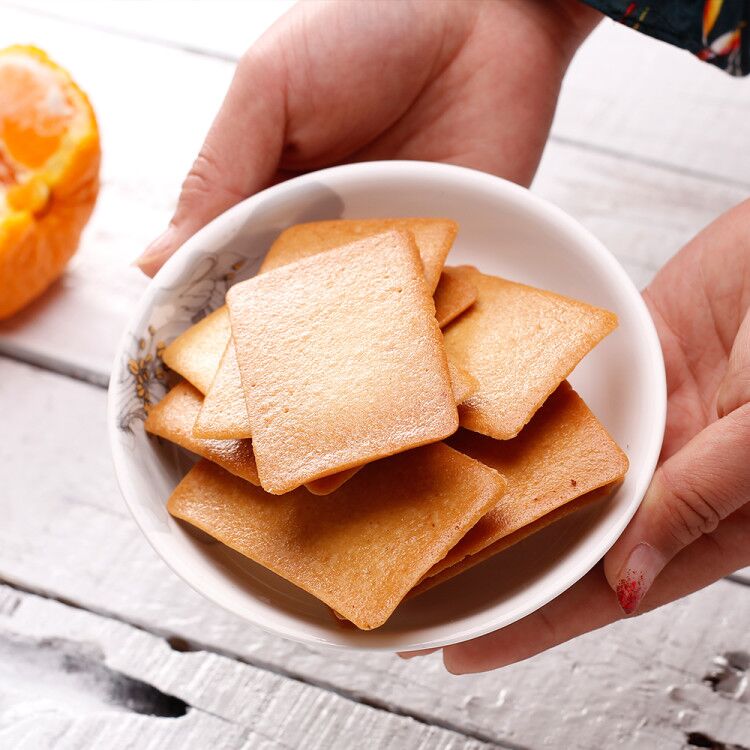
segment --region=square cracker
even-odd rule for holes
[[[364,466],[351,468],[305,484],[306,488],[312,493],[318,495],[326,495],[336,490],[347,481]],[[448,364],[454,398],[457,404],[470,396],[478,387],[477,381],[467,373],[454,365],[449,360]]]
[[[192,428],[192,434],[195,439],[209,440],[213,443],[220,441],[233,441],[251,438],[248,415],[233,343],[229,340],[214,380],[199,409]],[[449,362],[448,364],[454,398],[457,404],[469,397],[478,387],[478,382],[469,374]],[[317,495],[325,495],[336,490],[362,467],[354,467],[310,482],[305,485],[310,492]]]
[[[198,437],[220,439],[251,438],[251,432],[246,403],[234,346],[230,336],[211,385],[205,396],[202,407],[193,426],[193,434]]]
[[[260,485],[251,440],[240,438],[207,438],[195,436],[194,426],[206,400],[191,384],[183,381],[171,389],[150,411],[144,426],[147,431],[177,444],[196,454],[216,463],[231,473],[256,485]],[[311,483],[307,488],[314,494],[327,494],[335,490],[355,473],[358,469],[351,469]],[[242,411],[245,415],[245,422],[240,426],[249,433],[247,426],[247,414],[243,395],[240,391]]]
[[[204,399],[193,429],[193,436],[210,439],[227,439],[250,438],[251,434],[244,393],[233,343],[230,339],[226,348],[213,382]],[[460,404],[476,392],[479,386],[478,381],[467,372],[448,359],[448,367],[455,403]],[[320,487],[330,485],[321,481]]]
[[[609,488],[623,478],[628,468],[628,459],[588,407],[568,383],[564,382],[547,401],[521,433],[512,440],[500,441],[466,430],[461,430],[448,441],[452,447],[499,471],[508,481],[507,490],[496,506],[482,518],[446,556],[428,572],[427,577],[435,576],[448,569],[456,573],[488,557],[490,553],[480,554],[492,547],[491,555],[581,506],[575,501],[605,486]],[[453,570],[453,566],[464,561],[461,567]]]
[[[456,236],[458,225],[452,220],[437,218],[386,218],[382,219],[343,219],[297,224],[283,231],[274,242],[260,268],[261,273],[287,264],[364,238],[391,230],[408,231],[412,233],[420,253],[425,279],[430,292],[435,292],[445,260]]]
[[[435,443],[368,465],[334,494],[315,499],[302,489],[275,497],[208,462],[200,462],[182,480],[168,501],[169,513],[191,524],[307,591],[364,630],[381,626],[416,582],[451,548],[504,491],[505,482],[497,472],[447,447],[444,443]]]
[[[220,360],[231,334],[230,324],[226,308],[222,307],[216,310],[185,331],[167,346],[163,354],[163,360],[170,368],[187,380],[203,394],[207,392],[218,368]]]
[[[225,388],[232,389],[226,399],[214,404],[209,399],[206,409],[210,414],[196,426],[196,436],[215,439],[250,438],[249,426],[239,423],[243,413],[234,410],[238,390],[241,386],[234,352],[227,355],[232,361],[222,362],[228,346],[233,347],[227,306],[222,306],[182,333],[165,349],[164,360],[169,367],[190,382],[204,395],[211,395],[211,385],[220,367],[224,369],[220,382],[221,390]],[[453,269],[446,269],[435,292],[436,315],[441,328],[472,303],[476,296],[476,290],[467,283],[459,279]],[[467,382],[462,370],[460,386]],[[457,394],[465,393],[465,389],[458,387]],[[442,222],[445,220],[412,220]]]
[[[446,437],[456,431],[458,420],[441,333],[434,316],[434,304],[426,286],[416,245],[409,233],[391,231],[284,266],[231,287],[227,296],[233,337],[245,396],[261,486],[277,495],[313,480]]]
[[[481,273],[472,267],[459,267],[458,272],[477,288],[478,296],[475,304],[444,330],[445,345],[451,359],[479,381],[479,388],[459,409],[461,426],[503,441],[515,437],[549,396],[589,351],[617,325],[617,317],[612,313],[563,296]]]
[[[204,399],[193,426],[193,437],[215,441],[223,440],[249,439],[251,434],[244,392],[242,386],[233,343],[230,337],[213,382]],[[448,366],[455,403],[460,404],[475,392],[479,385],[475,378],[449,361]],[[310,492],[317,495],[326,495],[335,490],[355,474],[361,466],[348,469],[304,484]]]
[[[459,268],[445,267],[441,275],[440,280],[433,296],[436,309],[436,318],[440,327],[443,328],[467,309],[477,300],[477,288],[466,279],[466,274]]]
[[[407,598],[411,598],[461,574],[467,570],[518,543],[537,532],[565,517],[608,497],[620,483],[615,482],[583,495],[526,526],[500,539],[494,543],[474,554],[468,556],[435,574],[428,574],[408,593]]]
[[[193,425],[202,404],[203,398],[199,391],[190,384],[184,381],[175,386],[155,405],[150,408],[144,427],[150,433],[162,437],[185,448],[190,451],[215,463],[232,473],[258,486],[259,482],[251,441],[247,440],[210,440],[193,437]]]

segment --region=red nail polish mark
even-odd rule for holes
[[[620,579],[617,585],[616,593],[619,604],[625,614],[629,615],[634,613],[637,609],[645,592],[644,589],[644,576],[632,570],[628,570]]]

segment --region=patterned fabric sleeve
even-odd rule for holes
[[[700,59],[717,66],[735,76],[750,74],[750,31],[747,27],[750,16],[750,2],[743,0],[655,0],[651,2],[629,2],[625,0],[583,0],[589,5],[618,21],[644,33],[690,51]]]

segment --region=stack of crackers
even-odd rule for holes
[[[575,300],[485,274],[471,267],[443,267],[457,231],[456,223],[442,218],[319,221],[290,227],[275,240],[257,276],[232,286],[223,306],[180,335],[164,352],[165,363],[182,378],[149,413],[145,429],[202,457],[177,486],[168,502],[169,512],[314,595],[341,617],[364,630],[383,625],[402,600],[452,577],[551,522],[607,494],[627,472],[628,459],[565,379],[581,359],[618,324],[614,314]]]

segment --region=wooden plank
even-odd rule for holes
[[[733,181],[747,188],[750,183],[750,153],[746,147],[743,124],[750,115],[750,86],[747,81],[729,76],[713,66],[701,62],[687,52],[607,20],[589,38],[579,51],[566,76],[552,131],[556,137],[615,152],[628,157],[673,167],[681,172],[702,174]]]
[[[347,750],[354,746],[368,748],[400,747],[481,750],[491,745],[436,727],[348,700],[336,694],[205,650],[188,654],[173,649],[164,639],[118,621],[0,586],[0,632],[0,745],[4,747],[61,747],[49,740],[64,733],[64,747],[78,748],[135,746],[153,748],[207,747],[214,745],[229,748],[309,748],[313,750]]]
[[[250,737],[255,744],[247,745],[247,731],[195,710],[179,720],[168,720],[122,713],[91,714],[82,718],[71,716],[57,709],[56,705],[44,704],[39,706],[14,704],[5,691],[0,688],[0,699],[9,703],[9,711],[0,711],[0,741],[3,747],[19,750],[83,750],[88,748],[103,747],[119,750],[177,750],[193,747],[210,747],[270,750],[279,746],[262,738]],[[13,711],[23,712],[14,716]]]
[[[114,482],[105,435],[105,393],[91,386],[0,358],[0,408],[11,439],[0,442],[2,524],[0,528],[0,579],[65,599],[102,614],[118,617],[153,632],[187,641],[194,648],[240,657],[251,664],[298,678],[358,700],[395,710],[490,742],[528,747],[625,748],[682,748],[687,732],[702,732],[727,742],[750,746],[750,707],[746,700],[715,692],[703,680],[724,653],[749,652],[750,588],[725,581],[654,613],[597,632],[500,672],[457,679],[444,672],[438,655],[405,662],[387,654],[331,651],[300,645],[271,636],[216,608],[189,589],[157,558],[125,511]],[[33,399],[19,399],[18,393],[36,394]]]
[[[744,125],[750,112],[750,87],[675,47],[652,39],[606,19],[583,45],[567,73],[552,131],[555,138],[615,152],[627,158],[671,166],[677,170],[705,174],[750,185],[750,154],[744,145]],[[186,3],[176,24],[173,4],[167,0],[125,6],[115,0],[69,0],[63,5],[51,5],[48,0],[21,0],[15,4],[37,12],[49,13],[76,22],[151,38],[235,60],[293,2],[238,2]]]
[[[622,264],[639,287],[643,287],[649,282],[657,270],[695,234],[725,211],[745,199],[746,191],[742,188],[675,173],[670,170],[622,160],[613,156],[558,143],[548,143],[532,189],[571,214],[603,242]]]
[[[103,148],[102,187],[99,200],[78,253],[64,277],[46,296],[14,319],[0,324],[0,352],[106,384],[114,347],[129,313],[148,281],[130,264],[144,248],[166,226],[183,180],[230,82],[233,66],[225,62],[90,30],[3,7],[0,29],[0,47],[15,42],[32,42],[46,49],[54,58],[67,67],[90,96],[99,118]]]
[[[55,289],[27,311],[0,326],[0,352],[102,384],[106,382],[115,346],[129,313],[147,283],[137,270],[128,265],[166,224],[181,183],[231,77],[231,63],[89,29],[21,11],[4,8],[0,45],[17,40],[35,41],[70,68],[91,96],[101,120],[104,154],[102,195],[75,261]],[[612,249],[639,285],[645,284],[662,261],[712,218],[744,197],[744,190],[556,142],[549,143],[533,188],[583,222]],[[133,96],[122,96],[122,91],[135,91]]]
[[[178,14],[173,0],[149,0],[149,2],[123,3],[116,0],[67,0],[64,4],[41,0],[20,0],[6,5],[28,10],[38,14],[97,29],[104,30],[223,58],[236,60],[269,26],[295,4],[295,0],[221,0],[181,2]]]

